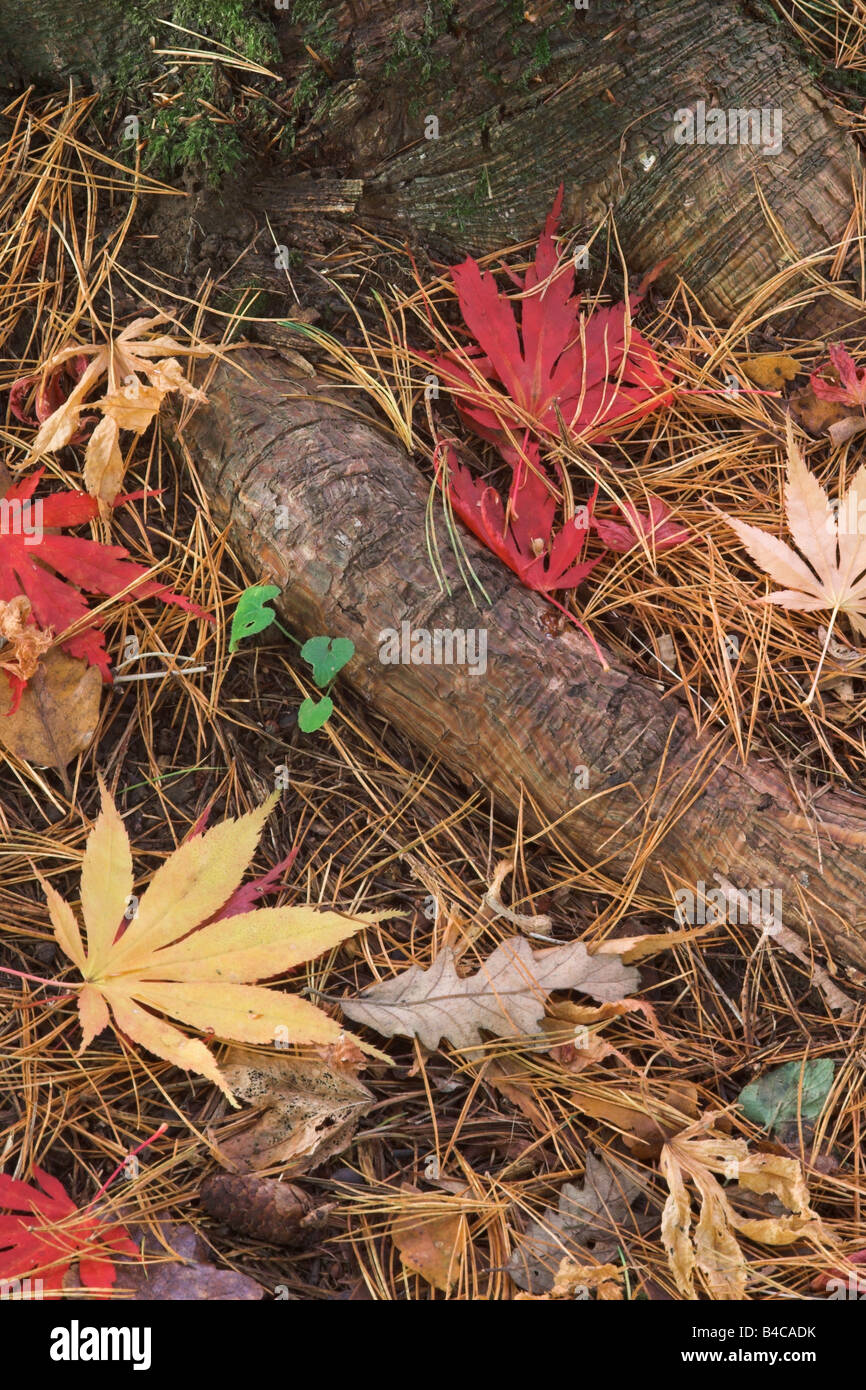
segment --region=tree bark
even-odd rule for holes
[[[147,57],[146,18],[155,13],[167,15],[171,8],[169,1],[148,0],[131,7],[125,0],[15,0],[0,0],[0,80],[5,86],[34,81],[60,88],[67,78],[91,83],[98,90],[115,79],[126,62],[142,65]],[[133,9],[139,22],[130,22]]]
[[[288,378],[278,358],[250,351],[235,358],[249,375],[221,366],[208,392],[210,405],[197,409],[180,433],[195,457],[205,504],[221,523],[229,521],[251,572],[283,589],[278,605],[294,632],[350,636],[357,652],[343,674],[393,724],[459,774],[480,780],[504,808],[535,808],[588,863],[604,863],[612,878],[628,874],[642,831],[652,836],[641,879],[645,887],[669,898],[665,870],[677,886],[715,888],[718,874],[742,891],[766,888],[782,894],[782,921],[834,957],[866,968],[863,901],[866,890],[866,807],[836,792],[822,797],[820,819],[805,814],[806,794],[769,766],[740,767],[730,752],[696,738],[687,712],[660,699],[653,684],[610,659],[604,672],[588,642],[572,629],[553,637],[543,621],[550,608],[465,533],[462,541],[491,603],[475,609],[440,534],[453,594],[439,593],[425,551],[425,482],[398,446],[350,413],[315,397],[314,388]],[[461,665],[382,664],[382,633],[405,622],[415,629],[486,629],[488,667],[482,676]],[[588,769],[588,788],[576,774],[580,767]]]
[[[536,235],[560,182],[565,183],[564,223],[592,232],[611,209],[630,270],[642,272],[669,258],[665,284],[682,275],[712,313],[725,322],[786,263],[790,251],[770,232],[757,188],[798,258],[842,241],[852,210],[853,146],[785,38],[786,31],[749,17],[739,5],[675,0],[592,0],[586,11],[553,2],[533,5],[534,23],[510,24],[502,0],[460,0],[439,36],[423,45],[425,5],[332,5],[352,74],[338,82],[304,143],[316,151],[317,180],[327,159],[364,183],[356,211],[360,222],[441,248],[443,254],[487,253]],[[781,111],[782,147],[774,156],[747,145],[677,144],[674,113],[699,103],[725,110],[762,109]],[[289,215],[305,179],[286,187],[271,179],[257,190],[272,219]],[[427,57],[394,58],[400,32]],[[607,254],[604,236],[591,253],[591,270],[600,271]],[[438,139],[429,136],[431,116],[438,122]]]
[[[339,215],[440,251],[484,253],[536,235],[561,180],[566,190],[564,223],[592,232],[612,209],[626,260],[637,273],[668,259],[667,284],[681,273],[712,314],[726,321],[793,256],[807,256],[843,241],[852,211],[853,145],[789,44],[786,29],[757,19],[737,4],[702,0],[593,0],[584,11],[558,0],[539,0],[529,7],[506,0],[321,0],[312,19],[310,6],[271,12],[283,55],[281,75],[297,97],[303,69],[312,67],[318,84],[289,163],[251,181],[250,198],[273,223],[290,229],[299,212]],[[132,63],[149,72],[148,20],[173,12],[169,0],[145,0],[132,19],[123,0],[0,0],[0,47],[27,77],[58,82],[69,75],[103,85]],[[726,111],[781,111],[782,150],[771,156],[750,145],[676,144],[674,112],[701,102]],[[592,254],[591,270],[600,272],[606,255],[602,237]],[[781,239],[770,229],[757,190],[782,229]],[[331,180],[341,185],[336,205]]]

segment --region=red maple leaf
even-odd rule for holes
[[[602,518],[594,518],[593,525],[602,542],[611,550],[621,553],[629,552],[642,536],[650,548],[658,552],[670,549],[687,541],[691,534],[688,529],[676,522],[670,520],[671,508],[657,497],[649,497],[649,515],[640,512],[629,500],[617,504],[626,520],[627,525]]]
[[[514,468],[509,496],[508,516],[496,490],[475,477],[457,462],[453,449],[447,450],[447,483],[440,477],[440,484],[446,486],[453,509],[472,532],[510,568],[528,588],[547,594],[558,589],[576,588],[599,562],[578,560],[588,535],[591,506],[564,523],[557,534],[552,533],[557,504],[538,456],[538,445],[529,442],[525,451],[528,467]]]
[[[39,376],[28,376],[16,380],[10,388],[9,405],[11,412],[21,423],[36,428],[64,404],[71,390],[87,368],[87,356],[79,355],[59,367],[42,381]],[[69,440],[70,444],[80,443],[87,435],[96,417],[83,418],[76,432]],[[34,401],[35,417],[26,411],[26,399],[34,387],[38,387]]]
[[[82,591],[113,597],[147,572],[146,568],[129,560],[127,549],[72,536],[52,534],[51,529],[81,524],[99,514],[98,499],[81,492],[67,491],[32,499],[44,469],[38,469],[26,479],[13,483],[0,504],[0,600],[9,601],[23,592],[30,600],[32,621],[41,628],[62,631],[88,617],[89,607]],[[103,632],[96,619],[60,645],[66,652],[98,667],[107,683],[111,681],[110,664]],[[123,598],[124,603],[147,597],[156,597],[201,617],[210,618],[201,608],[153,580],[143,580]],[[27,534],[20,521],[28,508],[39,524]],[[140,497],[141,493],[118,497],[115,505]]]
[[[525,428],[528,419],[548,434],[558,434],[557,408],[568,430],[602,443],[616,426],[632,422],[670,398],[671,379],[642,335],[626,324],[626,306],[621,303],[580,317],[580,294],[573,294],[574,276],[569,261],[559,266],[554,239],[564,191],[561,186],[538,243],[535,262],[522,280],[513,276],[522,292],[519,328],[511,302],[498,288],[493,273],[483,272],[471,257],[451,270],[463,318],[478,346],[435,359],[435,368],[448,379],[461,417],[477,434],[495,444],[508,463],[520,457],[507,435]],[[632,310],[642,297],[642,288],[628,300]]]
[[[135,1255],[139,1252],[123,1226],[107,1226],[96,1217],[78,1209],[59,1181],[34,1165],[33,1172],[41,1190],[24,1182],[0,1174],[0,1207],[19,1214],[0,1216],[0,1282],[34,1276],[41,1279],[43,1295],[58,1292],[73,1261],[78,1260],[81,1285],[93,1289],[113,1287],[116,1276],[115,1265],[106,1251]]]
[[[840,1268],[834,1268],[813,1278],[810,1286],[813,1290],[820,1291],[826,1289],[831,1281],[844,1285],[853,1284],[852,1292],[857,1293],[862,1297],[866,1292],[866,1275],[856,1276],[851,1280],[850,1272]],[[862,1249],[844,1256],[849,1264],[860,1265],[866,1264],[866,1249]]]
[[[829,349],[830,364],[837,374],[838,380],[832,381],[821,375],[822,368],[818,369],[810,375],[810,384],[815,395],[823,400],[839,402],[852,407],[862,409],[866,404],[866,368],[858,368],[852,357],[841,344],[834,344]]]

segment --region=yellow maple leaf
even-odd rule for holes
[[[346,915],[305,906],[259,909],[209,922],[238,888],[278,794],[249,814],[224,822],[179,846],[153,875],[125,931],[119,932],[133,895],[133,868],[130,842],[118,810],[100,778],[102,808],[85,848],[81,879],[81,900],[87,946],[72,908],[47,882],[43,882],[56,941],[82,974],[78,1004],[83,1035],[80,1052],[110,1023],[158,1057],[207,1077],[237,1104],[208,1047],[157,1015],[168,1015],[184,1024],[216,1036],[250,1044],[273,1043],[276,1037],[303,1044],[335,1044],[344,1033],[340,1025],[306,999],[249,982],[271,978],[330,949],[378,918],[381,914]]]
[[[68,444],[78,428],[84,407],[103,412],[87,446],[85,461],[85,480],[87,491],[108,506],[118,494],[123,472],[123,461],[119,445],[120,429],[143,433],[158,412],[166,394],[176,391],[191,400],[204,401],[207,397],[186,379],[175,352],[191,357],[206,356],[213,350],[202,346],[182,344],[167,334],[145,337],[168,319],[163,313],[149,318],[137,318],[108,343],[76,344],[58,351],[44,364],[43,375],[47,377],[73,358],[89,358],[86,368],[67,397],[41,424],[33,445],[34,456],[56,451]],[[107,392],[100,400],[89,399],[101,380],[107,379]]]

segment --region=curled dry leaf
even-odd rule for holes
[[[102,685],[100,670],[56,648],[47,649],[23,692],[17,691],[4,679],[0,679],[0,743],[18,758],[35,765],[62,769],[91,745],[98,723]]]
[[[624,1296],[622,1287],[625,1271],[622,1265],[608,1264],[601,1265],[577,1264],[566,1259],[560,1264],[552,1292],[552,1297],[573,1299],[582,1295],[584,1289],[595,1290],[597,1301],[622,1301]]]
[[[19,698],[13,700],[12,714],[17,707],[24,684],[35,674],[39,659],[51,646],[53,639],[53,630],[44,631],[38,627],[32,617],[30,600],[21,593],[7,602],[0,600],[0,667],[11,680],[13,691],[17,690]]]
[[[351,1067],[318,1058],[253,1053],[244,1049],[231,1049],[223,1073],[233,1092],[261,1112],[253,1125],[238,1132],[236,1124],[231,1125],[234,1132],[216,1138],[221,1153],[242,1170],[281,1167],[286,1175],[311,1171],[350,1144],[361,1118],[372,1106],[375,1097],[356,1077]],[[351,1061],[362,1057],[353,1043],[345,1039]]]
[[[156,327],[169,321],[164,314],[135,319],[115,338],[104,344],[73,345],[53,355],[43,367],[43,378],[52,381],[72,362],[77,379],[65,399],[59,401],[49,415],[40,414],[41,425],[32,446],[35,456],[57,451],[74,441],[80,429],[82,411],[86,406],[100,410],[102,418],[89,440],[85,456],[85,479],[88,492],[107,505],[113,502],[119,490],[123,467],[119,444],[120,429],[140,433],[150,425],[168,392],[178,391],[186,398],[202,401],[206,397],[187,380],[174,353],[190,357],[210,355],[211,349],[179,342],[168,335],[147,336]],[[104,379],[109,390],[95,402],[89,398]]]
[[[622,1265],[608,1264],[601,1265],[576,1263],[565,1257],[559,1266],[551,1291],[543,1294],[519,1293],[514,1301],[548,1301],[560,1299],[588,1299],[591,1291],[595,1292],[597,1301],[622,1301],[624,1297],[622,1283],[625,1272]]]
[[[600,1001],[618,1000],[635,989],[640,981],[637,971],[616,959],[591,956],[580,941],[535,952],[524,938],[513,937],[501,943],[474,975],[458,976],[452,951],[444,947],[426,972],[416,965],[396,977],[373,985],[356,999],[342,1001],[343,1012],[354,1021],[366,1024],[385,1036],[403,1035],[418,1038],[428,1048],[435,1049],[443,1037],[457,1047],[473,1047],[481,1042],[481,1029],[500,1037],[517,1037],[536,1034],[544,1012],[546,995],[556,989],[578,989]]]
[[[633,937],[609,938],[593,949],[593,955],[615,955],[627,963],[631,964],[647,956],[699,938],[714,928],[715,924],[711,923],[695,928],[676,929],[656,934],[647,934]]]
[[[809,1193],[799,1161],[770,1153],[750,1153],[745,1140],[711,1133],[714,1116],[710,1114],[666,1143],[660,1156],[660,1169],[670,1189],[662,1217],[662,1238],[679,1291],[688,1300],[699,1298],[694,1278],[697,1271],[711,1299],[745,1299],[749,1270],[736,1233],[762,1244],[781,1246],[802,1240],[827,1241],[820,1220],[809,1205]],[[748,1218],[737,1212],[715,1174],[736,1179],[742,1188],[755,1193],[772,1193],[791,1214],[765,1218]],[[692,1234],[692,1199],[688,1183],[692,1182],[700,1201],[699,1219]]]
[[[237,1103],[211,1052],[200,1040],[190,1038],[161,1016],[167,1014],[192,1028],[244,1043],[265,1044],[282,1038],[307,1044],[337,1042],[341,1026],[304,998],[249,982],[271,978],[330,949],[368,924],[370,917],[351,917],[304,906],[262,909],[211,921],[234,893],[254,852],[266,819],[277,800],[276,793],[254,811],[188,840],[169,856],[152,877],[127,927],[125,914],[134,890],[131,848],[123,821],[101,781],[102,811],[87,841],[82,866],[81,899],[86,931],[86,948],[73,910],[48,883],[42,880],[57,943],[82,974],[78,1003],[83,1036],[80,1052],[110,1024],[157,1056],[206,1077]]]

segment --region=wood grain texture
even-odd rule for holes
[[[488,252],[535,236],[562,180],[566,191],[563,224],[593,231],[611,209],[630,270],[639,274],[669,257],[667,284],[681,274],[714,316],[726,322],[789,258],[819,253],[843,240],[851,213],[855,149],[793,47],[785,25],[765,22],[741,4],[711,0],[594,0],[582,11],[562,0],[539,0],[527,6],[504,0],[397,0],[386,5],[365,0],[323,0],[296,23],[295,8],[270,13],[282,54],[279,72],[292,91],[311,62],[309,48],[326,35],[331,58],[299,130],[291,129],[290,156],[266,170],[249,170],[248,203],[287,235],[303,217],[336,215],[445,255]],[[55,84],[70,75],[103,87],[132,65],[149,65],[148,26],[173,9],[167,0],[146,0],[134,17],[123,0],[0,0],[0,80],[4,53],[21,74]],[[773,156],[749,145],[676,144],[674,114],[699,102],[726,110],[780,110],[783,148]],[[782,239],[769,230],[761,198],[783,229]],[[439,122],[438,140],[424,138],[429,116]],[[598,275],[604,261],[602,240],[591,271]]]
[[[843,239],[852,208],[853,146],[792,47],[786,27],[762,22],[738,4],[672,0],[592,0],[585,12],[558,2],[519,6],[534,18],[527,23],[501,0],[462,0],[425,31],[425,6],[404,2],[393,6],[330,4],[348,75],[337,82],[303,138],[321,176],[328,161],[364,180],[356,214],[361,222],[452,252],[488,253],[535,235],[561,181],[565,183],[564,225],[594,230],[611,208],[630,270],[642,272],[670,257],[667,284],[681,274],[715,317],[728,322],[754,291],[783,267],[789,250],[769,229],[757,190],[783,229],[795,257],[819,252]],[[781,112],[781,151],[771,156],[750,145],[677,144],[674,113],[699,103],[727,110],[769,109]],[[272,178],[257,188],[272,216],[291,213],[292,201]],[[438,139],[424,138],[429,116],[439,120]],[[592,269],[599,271],[604,261],[604,237]]]
[[[866,968],[866,808],[852,797],[830,792],[820,798],[820,815],[809,816],[781,773],[765,762],[745,768],[696,737],[687,711],[659,698],[656,686],[612,659],[605,673],[585,640],[574,630],[552,637],[541,620],[550,609],[467,535],[466,550],[492,602],[475,609],[443,544],[454,593],[439,593],[426,555],[424,525],[427,486],[410,458],[384,434],[338,407],[316,399],[309,384],[289,379],[279,358],[250,350],[237,357],[250,376],[222,366],[209,390],[210,405],[197,409],[181,431],[203,481],[202,500],[232,530],[254,576],[280,584],[282,614],[298,635],[335,634],[352,638],[358,652],[342,674],[392,723],[454,770],[490,788],[502,808],[515,810],[523,794],[543,818],[562,819],[558,830],[586,862],[606,861],[612,874],[627,875],[648,802],[655,793],[651,829],[658,838],[644,868],[645,887],[665,894],[665,868],[687,886],[723,875],[740,890],[767,888],[782,891],[783,922],[835,957]],[[380,634],[407,621],[416,629],[487,629],[487,673],[475,675],[460,665],[385,665],[379,660]],[[589,789],[575,789],[575,768],[589,768]]]

